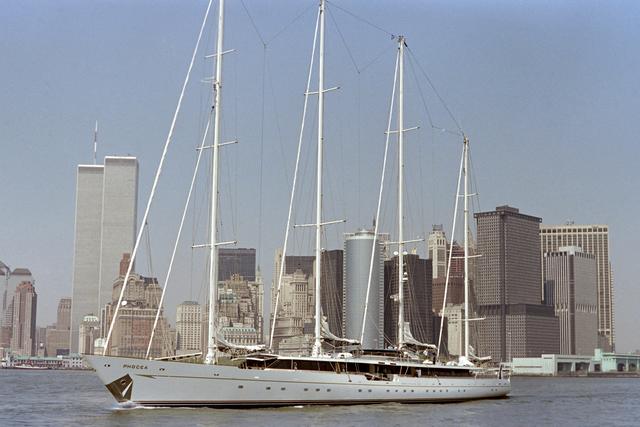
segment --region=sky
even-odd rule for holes
[[[507,203],[548,223],[609,224],[614,285],[617,350],[630,351],[640,348],[637,279],[640,275],[637,250],[640,233],[638,185],[640,76],[640,3],[633,1],[337,1],[328,4],[325,85],[341,88],[326,95],[325,136],[325,219],[348,219],[345,224],[327,227],[323,248],[341,248],[341,234],[370,225],[375,214],[397,43],[391,35],[405,34],[410,51],[406,64],[405,125],[421,127],[406,136],[407,226],[409,236],[423,236],[437,223],[450,230],[461,138],[435,128],[457,130],[457,122],[471,140],[477,212]],[[33,272],[39,297],[38,325],[53,323],[59,298],[71,295],[76,165],[93,162],[92,134],[95,120],[99,120],[98,155],[134,155],[140,160],[140,210],[145,205],[206,6],[206,1],[20,1],[8,0],[0,15],[0,186],[0,259],[12,267],[28,267]],[[221,160],[221,239],[238,241],[238,247],[255,247],[266,284],[271,284],[274,250],[282,245],[315,21],[315,0],[267,1],[227,1],[225,49],[236,49],[224,58],[222,138],[240,143],[224,148]],[[144,246],[137,269],[164,278],[210,105],[210,85],[202,81],[213,74],[213,62],[203,56],[214,51],[215,21],[212,14],[192,74],[149,222],[151,250]],[[206,161],[198,176],[196,192],[168,291],[167,313],[173,318],[177,302],[204,297],[203,253],[189,249],[192,243],[204,243],[206,228]],[[304,141],[294,223],[313,222],[316,108],[311,98]],[[391,143],[380,226],[386,231],[395,232],[395,144]],[[311,231],[296,229],[290,242],[290,253],[311,254]]]

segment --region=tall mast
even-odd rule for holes
[[[217,226],[218,196],[218,176],[220,125],[220,118],[222,74],[224,20],[224,0],[219,0],[219,9],[217,39],[215,78],[213,85],[215,99],[214,104],[214,118],[212,157],[210,231],[210,238],[209,247],[210,251],[209,278],[209,299],[208,322],[208,348],[205,363],[212,364],[216,363],[217,347],[216,314],[217,292],[218,259]]]
[[[320,26],[319,55],[318,88],[318,115],[317,150],[317,178],[316,201],[316,221],[315,270],[315,337],[312,352],[313,357],[321,354],[321,299],[320,295],[321,285],[321,253],[322,223],[322,177],[323,155],[323,127],[324,105],[324,47],[325,37],[324,33],[325,27],[325,0],[320,0],[319,11]]]
[[[403,202],[404,180],[404,149],[403,144],[404,122],[403,112],[404,92],[404,52],[405,40],[404,36],[398,36],[399,50],[399,82],[398,115],[398,308],[398,350],[402,347],[404,343],[404,291],[403,287],[404,283],[404,265]]]
[[[468,204],[468,146],[469,142],[468,138],[464,136],[463,148],[464,154],[464,166],[463,170],[464,176],[464,333],[465,337],[464,342],[464,355],[467,361],[469,357],[469,267],[469,247],[468,236],[469,232],[468,225],[468,217],[469,213]]]

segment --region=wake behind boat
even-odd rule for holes
[[[155,360],[114,356],[90,355],[84,356],[117,401],[147,406],[251,407],[334,404],[365,404],[395,402],[410,403],[449,402],[505,397],[511,390],[509,377],[500,369],[491,371],[474,366],[470,361],[468,342],[459,363],[449,364],[434,361],[432,354],[435,346],[418,342],[412,337],[404,318],[403,286],[407,279],[403,261],[405,244],[403,232],[403,160],[402,143],[405,130],[403,120],[403,70],[405,39],[399,36],[395,75],[399,76],[398,130],[386,134],[397,133],[399,146],[398,257],[398,292],[397,347],[387,350],[364,350],[357,341],[335,337],[323,326],[320,302],[320,266],[322,227],[340,221],[324,221],[322,217],[322,156],[324,105],[324,80],[324,42],[325,0],[320,0],[316,27],[319,49],[318,90],[312,93],[307,86],[305,97],[314,93],[318,98],[318,131],[316,209],[315,223],[307,225],[315,229],[315,326],[312,356],[291,357],[268,353],[265,349],[231,346],[219,338],[216,323],[216,303],[209,304],[208,345],[205,357],[201,354],[170,357]],[[212,156],[212,194],[217,194],[219,146],[221,99],[224,22],[224,0],[219,0],[216,60],[216,74],[214,82],[213,135]],[[217,227],[218,197],[211,197],[210,222],[210,240],[205,246],[210,250],[209,281],[209,301],[217,301],[217,272],[218,246],[229,242],[218,242]],[[140,230],[123,284],[104,348],[108,355],[111,335],[142,234]],[[328,353],[323,344],[334,339],[346,342],[347,351]],[[287,240],[286,236],[278,284],[282,281]],[[245,353],[235,357],[224,351],[229,349]],[[153,194],[153,190],[145,214],[144,225]],[[464,322],[468,327],[468,315]]]

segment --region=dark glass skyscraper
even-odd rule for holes
[[[518,209],[508,206],[500,206],[493,211],[474,214],[477,221],[478,271],[475,292],[479,313],[484,319],[478,323],[478,349],[481,355],[491,355],[494,361],[507,361],[515,357],[537,357],[544,353],[557,353],[559,349],[559,325],[552,306],[542,305],[540,247],[539,230],[540,218],[520,213]]]
[[[243,277],[247,281],[253,282],[256,278],[256,249],[252,248],[219,248],[218,253],[218,258],[219,262],[218,269],[218,281],[230,280],[232,275],[237,274]]]

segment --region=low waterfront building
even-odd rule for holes
[[[640,361],[640,354],[604,352],[602,349],[595,349],[593,356],[568,355],[552,354],[544,354],[540,357],[513,358],[511,365],[513,375],[550,376],[562,376],[609,374],[639,373]]]

